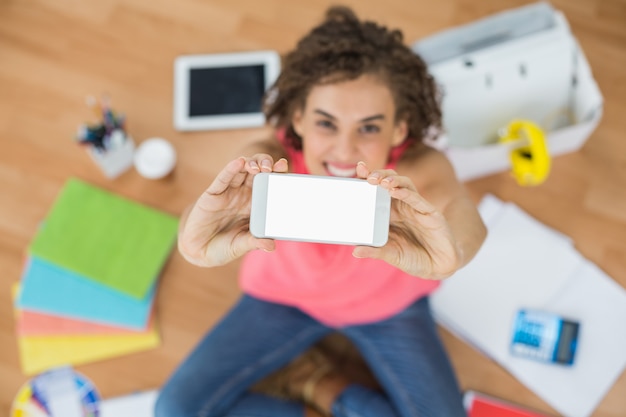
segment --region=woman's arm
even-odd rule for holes
[[[280,148],[272,147],[272,141],[248,147],[248,151],[257,151],[253,156],[236,158],[227,164],[192,206],[185,210],[181,216],[178,234],[178,249],[185,259],[198,266],[211,267],[225,264],[256,248],[270,251],[274,249],[274,242],[270,239],[257,239],[250,234],[249,227],[251,193],[253,176],[261,172],[286,172],[288,168],[287,160],[283,158],[275,160],[271,154],[262,152],[266,151],[279,155]]]
[[[392,200],[389,240],[382,248],[359,246],[353,252],[354,256],[381,259],[412,275],[427,279],[443,279],[448,277],[471,260],[481,245],[486,235],[486,229],[475,206],[468,196],[463,186],[456,178],[451,165],[444,155],[433,149],[424,147],[411,158],[405,158],[398,165],[397,170],[384,170],[371,171],[361,162],[357,168],[358,176],[389,190]]]
[[[240,155],[267,155],[271,156],[273,161],[279,161],[282,157],[286,159],[287,154],[283,146],[274,138],[270,138],[257,141],[250,144],[245,147],[240,151]],[[194,206],[194,204],[191,204],[184,209],[179,220],[178,237],[180,242],[181,232],[184,230],[189,214]]]
[[[487,231],[475,205],[469,196],[466,189],[458,180],[451,164],[445,155],[438,151],[429,147],[425,147],[410,160],[402,161],[398,167],[399,174],[408,176],[414,183],[419,194],[441,212],[445,218],[455,239],[459,257],[459,264],[457,269],[467,264],[475,255],[485,239]]]

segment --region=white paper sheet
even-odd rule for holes
[[[101,410],[100,417],[154,417],[154,407],[158,394],[157,389],[135,393],[124,396],[116,397],[102,401],[100,410]]]
[[[626,334],[623,330],[626,319],[626,290],[578,253],[573,247],[569,238],[543,225],[512,204],[502,202],[492,196],[487,196],[478,207],[489,231],[487,240],[473,261],[445,282],[431,298],[433,311],[437,320],[451,331],[499,363],[564,416],[585,417],[590,415],[626,366]],[[509,349],[514,314],[522,307],[542,309],[578,320],[581,324],[579,346],[573,367],[542,363],[512,356]]]
[[[583,261],[571,244],[570,240],[562,235],[552,232],[512,204],[501,204],[499,212],[495,213],[493,202],[489,201],[485,212],[489,232],[486,241],[474,259],[452,277],[442,283],[441,287],[431,298],[435,316],[452,327],[457,334],[469,333],[471,342],[494,358],[501,360],[509,356],[509,337],[513,320],[518,309],[522,307],[534,308],[542,306],[565,286],[566,282]]]
[[[626,318],[626,291],[617,283],[591,262],[585,261],[568,282],[567,286],[546,304],[546,308],[572,319],[579,320],[581,325],[575,363],[573,367],[552,367],[548,369],[540,363],[530,363],[519,358],[510,357],[507,367],[519,379],[565,415],[574,417],[590,415],[619,376],[626,365],[626,333],[624,325]]]

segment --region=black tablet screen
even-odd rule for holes
[[[201,116],[224,115],[261,112],[261,101],[265,90],[264,81],[264,65],[223,67],[215,68],[192,68],[190,72],[189,117]]]

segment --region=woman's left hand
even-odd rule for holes
[[[412,181],[407,177],[398,175],[394,170],[382,170],[370,171],[364,163],[359,163],[357,167],[357,176],[366,180],[371,184],[379,185],[388,190],[392,198],[389,237],[388,242],[381,248],[362,246],[355,247],[353,254],[355,257],[381,259],[411,275],[427,279],[441,280],[451,275],[461,266],[461,255],[455,239],[443,214],[420,195]]]

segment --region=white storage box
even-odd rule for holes
[[[596,127],[601,117],[603,99],[582,50],[571,33],[564,15],[546,3],[540,2],[494,15],[469,24],[438,33],[413,44],[413,50],[425,59],[431,73],[442,90],[442,102],[444,133],[438,142],[448,155],[460,179],[464,181],[510,169],[509,151],[525,144],[518,142],[498,144],[498,131],[515,119],[531,120],[545,131],[550,155],[554,156],[579,149]]]

